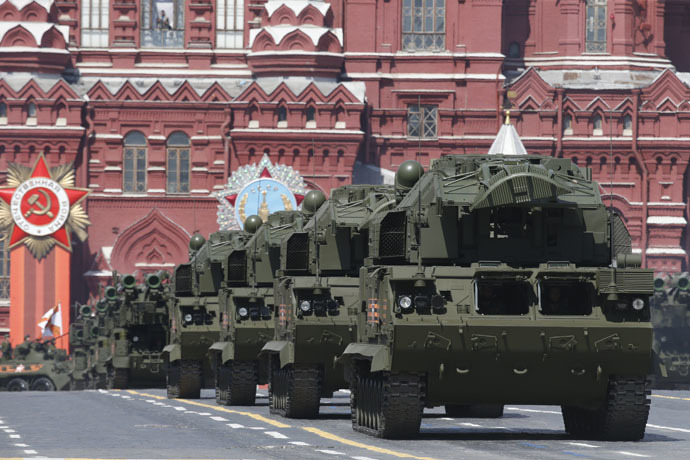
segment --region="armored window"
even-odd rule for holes
[[[216,48],[222,48],[226,49],[235,48],[243,48],[244,10],[244,0],[216,0],[217,9],[216,18]]]
[[[402,21],[402,49],[409,51],[417,51],[421,50],[430,51],[441,51],[445,50],[445,0],[403,0]]]
[[[109,37],[109,0],[83,0],[81,3],[81,47],[86,48],[106,48],[109,44],[108,35]]]
[[[147,147],[147,141],[144,135],[137,131],[133,131],[126,136],[124,142],[123,175],[123,191],[126,193],[146,193],[146,188]]]
[[[573,134],[572,121],[572,116],[568,114],[565,114],[563,118],[563,134],[566,135],[571,135]]]
[[[190,189],[189,185],[190,157],[190,140],[183,132],[175,132],[167,139],[167,193],[189,193]]]
[[[0,124],[7,124],[7,105],[3,102],[1,103],[0,104]]]
[[[606,35],[607,21],[607,0],[587,0],[586,5],[586,22],[585,45],[585,51],[592,53],[603,53],[607,51],[607,39]]]
[[[407,119],[407,132],[408,138],[423,139],[437,139],[437,116],[438,108],[434,105],[409,105]]]
[[[141,47],[172,48],[179,48],[183,47],[185,23],[184,16],[185,7],[184,0],[142,0],[141,5]]]
[[[630,114],[626,114],[623,119],[623,135],[629,136],[632,135],[632,118]]]
[[[592,124],[593,130],[592,134],[595,136],[599,136],[603,135],[602,117],[599,115],[595,115],[592,119]]]
[[[10,288],[10,264],[9,237],[9,233],[0,233],[0,301],[5,300],[9,300],[10,296],[9,294]]]

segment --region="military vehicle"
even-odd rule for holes
[[[91,305],[76,305],[77,317],[71,322],[69,332],[69,341],[71,353],[71,364],[69,389],[72,391],[79,390],[85,390],[91,386],[90,375],[90,367],[89,363],[90,349],[94,342],[90,336],[91,335],[89,325],[93,310]],[[93,338],[94,340],[98,333]]]
[[[67,390],[69,386],[69,374],[70,368],[65,350],[56,349],[52,340],[42,342],[29,340],[27,336],[25,341],[12,350],[8,341],[2,345],[2,355],[0,359],[0,391],[44,391]]]
[[[606,207],[589,170],[565,159],[531,155],[499,155],[450,155],[433,162],[427,174],[417,162],[404,162],[395,176],[398,206],[375,215],[369,225],[370,254],[360,272],[360,306],[357,343],[350,343],[341,357],[350,379],[352,424],[357,431],[384,438],[403,438],[418,434],[423,408],[444,405],[449,416],[462,415],[488,404],[489,415],[499,416],[505,403],[561,405],[566,431],[575,437],[611,440],[635,440],[643,438],[650,405],[647,375],[651,365],[652,332],[648,299],[653,290],[653,271],[639,268],[642,258],[631,253],[631,239],[620,217]]]
[[[244,223],[244,232],[235,232],[235,247],[228,255],[224,281],[219,293],[222,323],[221,340],[211,347],[216,367],[216,402],[221,405],[254,405],[257,384],[266,384],[268,379],[268,369],[266,365],[260,365],[259,354],[264,344],[273,338],[273,318],[274,314],[273,289],[274,274],[280,267],[280,247],[283,236],[292,231],[294,225],[301,226],[302,217],[299,211],[281,211],[268,215],[265,225],[259,216],[248,216]]]
[[[654,295],[650,298],[651,308],[651,318],[654,329],[654,374],[652,378],[652,388],[671,389],[687,389],[690,383],[690,276],[686,271],[664,277],[659,277],[654,280]]]
[[[197,234],[193,235],[189,243],[190,259],[188,263],[181,264],[176,267],[171,284],[171,296],[168,302],[169,324],[169,341],[163,350],[167,365],[167,398],[199,398],[201,387],[212,387],[215,383],[215,377],[211,364],[209,348],[221,339],[221,323],[218,294],[224,280],[228,256],[235,248],[233,231],[219,231],[210,235],[207,242],[203,236]]]
[[[165,385],[165,361],[163,357],[163,349],[167,341],[168,331],[168,312],[167,303],[169,294],[168,285],[163,283],[169,278],[169,272],[163,270],[146,275],[144,284],[137,285],[134,275],[125,275],[120,277],[118,286],[121,296],[121,302],[112,316],[114,322],[110,328],[107,342],[110,346],[106,353],[107,387],[113,389],[123,389],[135,387],[161,387]],[[111,291],[105,293],[108,300],[116,300],[116,294]]]
[[[283,241],[279,276],[275,278],[274,291],[278,312],[275,321],[275,339],[264,346],[263,353],[271,357],[271,378],[269,388],[270,412],[293,418],[314,418],[318,416],[321,397],[328,396],[336,390],[348,387],[342,364],[335,364],[335,360],[357,336],[357,316],[359,309],[359,269],[368,254],[368,224],[373,216],[396,204],[393,186],[350,185],[333,190],[330,199],[324,203],[325,197],[320,192],[312,191],[307,194],[302,207],[306,214],[315,216],[302,229],[291,232]]]

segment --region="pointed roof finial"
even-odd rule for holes
[[[504,124],[506,125],[510,125],[510,110],[508,109],[506,110],[505,111],[505,117]]]

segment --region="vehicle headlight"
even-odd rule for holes
[[[635,298],[632,303],[633,308],[638,311],[643,309],[645,305],[645,304],[644,300],[640,298]]]
[[[411,297],[403,295],[398,298],[398,304],[401,309],[406,310],[410,309],[412,306],[412,301]]]
[[[191,314],[190,315],[189,313],[184,316],[184,321],[188,323],[192,322],[193,318]]]
[[[248,311],[247,308],[243,307],[241,307],[238,309],[238,313],[241,317],[245,317],[248,315]]]
[[[139,341],[139,337],[137,336],[135,336],[132,338],[133,342],[137,342]]]
[[[305,300],[301,302],[299,306],[301,311],[306,313],[307,312],[311,309],[311,305],[309,301]]]

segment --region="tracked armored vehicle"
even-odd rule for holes
[[[69,376],[70,368],[65,350],[56,349],[52,341],[40,342],[27,339],[13,350],[7,345],[3,345],[0,360],[0,391],[59,391],[69,389]]]
[[[163,270],[146,275],[144,284],[137,285],[133,275],[125,275],[120,278],[121,303],[113,316],[114,322],[108,338],[110,346],[105,363],[107,367],[107,387],[113,389],[121,389],[139,387],[163,387],[165,383],[165,361],[163,357],[163,348],[167,342],[168,332],[168,309],[167,304],[169,292],[168,285],[163,283],[169,278],[169,273]]]
[[[201,235],[194,235],[190,241],[190,262],[176,266],[171,285],[172,295],[168,303],[169,324],[170,324],[168,345],[163,349],[167,364],[167,398],[199,398],[201,387],[212,387],[216,382],[210,359],[210,347],[221,340],[221,321],[218,295],[224,281],[228,256],[235,248],[233,231],[220,231],[211,234],[207,242]]]
[[[71,391],[80,390],[84,390],[91,387],[91,381],[90,372],[91,368],[90,361],[91,347],[95,344],[95,340],[97,336],[97,331],[92,335],[92,328],[91,321],[93,310],[92,305],[77,305],[77,317],[70,323],[69,338],[71,357],[70,381],[69,388]]]
[[[649,409],[647,374],[651,364],[652,333],[649,306],[653,282],[652,271],[639,268],[640,257],[631,254],[631,240],[620,217],[606,209],[590,171],[566,159],[528,155],[497,155],[448,155],[434,162],[426,175],[418,163],[406,161],[395,176],[399,205],[375,216],[370,225],[370,257],[360,272],[360,307],[357,343],[350,344],[342,355],[350,377],[352,423],[355,430],[379,437],[398,438],[417,435],[424,407],[445,406],[449,416],[463,415],[488,406],[490,415],[499,416],[505,403],[561,405],[566,431],[575,437],[634,441],[643,437]]]
[[[281,270],[275,280],[274,291],[277,307],[275,339],[265,345],[262,353],[270,356],[271,374],[269,389],[270,412],[293,418],[314,418],[318,416],[321,397],[330,395],[336,390],[348,387],[342,365],[334,361],[357,336],[357,316],[359,309],[359,269],[368,254],[368,224],[373,216],[395,205],[394,188],[389,186],[351,185],[333,190],[330,199],[324,203],[325,198],[320,192],[312,191],[305,198],[303,209],[314,216],[301,230],[297,229],[284,238],[281,250]]]
[[[269,215],[265,224],[256,216],[249,216],[245,221],[245,235],[249,235],[245,245],[236,247],[228,257],[225,284],[219,295],[223,320],[222,340],[211,347],[216,363],[216,401],[222,405],[254,405],[257,384],[265,384],[268,380],[268,368],[265,362],[259,362],[259,354],[264,344],[274,337],[274,307],[273,286],[274,275],[280,267],[280,251],[282,238],[304,224],[302,214],[298,211],[281,211]]]
[[[655,293],[650,299],[652,324],[654,328],[654,372],[652,386],[656,388],[669,389],[687,389],[690,385],[690,275],[686,273],[678,273],[665,277],[659,277],[654,280]]]

